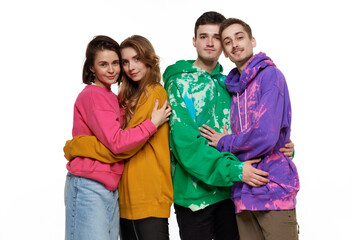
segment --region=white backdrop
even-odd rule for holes
[[[87,0],[66,1],[15,0],[0,2],[0,87],[1,113],[0,122],[1,146],[0,201],[0,239],[64,239],[64,210],[63,193],[66,171],[62,148],[66,140],[71,138],[73,106],[76,96],[84,86],[81,82],[81,72],[86,45],[94,35],[103,34],[111,36],[119,42],[133,34],[143,35],[151,41],[161,59],[162,72],[169,65],[180,59],[196,59],[196,52],[192,45],[193,30],[196,19],[205,11],[215,10],[229,17],[241,18],[250,24],[257,41],[256,52],[265,51],[285,74],[289,87],[293,111],[292,139],[296,148],[295,162],[300,173],[301,189],[298,195],[297,211],[300,228],[300,239],[351,239],[350,232],[352,210],[350,206],[351,202],[352,163],[350,155],[351,115],[350,82],[352,78],[349,74],[352,36],[350,24],[352,20],[347,0],[293,1],[265,0],[239,1],[235,0],[223,1],[186,1],[182,0],[172,1],[139,1]],[[178,228],[173,214],[170,220],[171,240],[178,239]],[[227,74],[233,66],[228,59],[220,58]]]

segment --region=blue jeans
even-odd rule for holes
[[[119,214],[118,191],[110,191],[105,188],[103,184],[93,180],[81,177],[68,173],[66,178],[65,193],[66,223],[65,240],[117,240],[119,233]]]

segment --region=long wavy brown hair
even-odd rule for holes
[[[125,73],[123,74],[121,84],[119,88],[118,100],[122,107],[126,110],[124,122],[123,127],[125,127],[132,117],[140,97],[145,91],[145,96],[141,103],[142,105],[148,97],[149,93],[147,92],[147,88],[152,85],[156,84],[160,84],[161,78],[160,68],[159,63],[159,58],[156,54],[154,49],[152,45],[148,39],[142,36],[137,35],[133,35],[123,41],[120,45],[120,51],[125,48],[131,47],[136,51],[138,56],[142,62],[146,65],[147,71],[145,76],[139,84],[131,80]]]

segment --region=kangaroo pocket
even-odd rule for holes
[[[253,187],[247,184],[240,183],[238,184],[236,183],[233,188],[232,190],[232,194],[235,198],[238,197],[239,197],[243,194],[258,195],[264,195],[268,194],[269,190],[268,184],[258,187]]]
[[[277,154],[278,158],[273,158],[265,160],[265,168],[267,168],[270,175],[269,176],[270,182],[271,183],[267,184],[268,188],[271,192],[282,192],[282,194],[294,194],[298,192],[299,188],[299,181],[297,169],[295,165],[292,160],[286,157],[281,154]]]
[[[263,161],[258,164],[257,168],[269,173],[269,177],[270,182],[263,186],[257,187],[253,187],[247,184],[243,183],[236,182],[233,187],[232,192],[232,196],[235,198],[241,198],[241,195],[273,195],[282,196],[296,194],[299,189],[299,180],[297,170],[295,165],[292,160],[280,154],[272,155],[271,154],[271,158],[264,158]]]

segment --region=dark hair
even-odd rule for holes
[[[195,38],[197,38],[197,31],[200,25],[212,24],[216,24],[220,25],[226,18],[221,14],[217,12],[213,11],[209,11],[202,14],[196,21],[194,30]]]
[[[243,26],[243,27],[245,31],[248,35],[251,40],[252,38],[252,32],[251,28],[248,24],[241,20],[236,18],[228,18],[221,23],[219,32],[220,38],[222,34],[222,33],[225,29],[231,25],[235,24],[239,24],[239,25]]]
[[[119,63],[121,71],[117,80],[118,83],[120,83],[122,75],[122,65],[120,49],[119,45],[116,41],[111,38],[107,36],[101,35],[97,35],[99,36],[96,36],[91,40],[87,46],[86,53],[86,58],[84,63],[82,76],[83,82],[84,83],[89,85],[94,82],[95,77],[93,72],[89,68],[94,65],[95,58],[98,51],[109,50],[116,52],[119,58]]]

